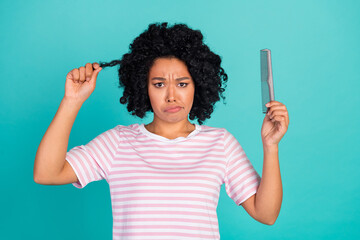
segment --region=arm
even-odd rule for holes
[[[41,184],[49,184],[53,178],[59,175],[63,169],[65,164],[65,160],[70,132],[77,115],[82,105],[82,102],[74,100],[68,99],[64,97],[55,116],[41,141],[36,154],[33,173],[35,182]]]
[[[72,70],[66,75],[65,90],[65,94],[62,100],[59,108],[54,118],[46,132],[38,148],[35,159],[33,175],[35,182],[41,184],[49,184],[51,185],[66,184],[77,180],[75,173],[71,167],[66,161],[66,156],[70,132],[76,117],[83,103],[91,94],[94,90],[96,85],[96,79],[98,74],[102,69],[98,63],[88,63],[84,66]]]
[[[256,194],[255,194],[243,203],[243,207],[252,217],[261,222],[270,225],[274,224],[279,214],[282,201],[282,197],[283,193],[279,163],[278,150],[278,146],[279,142],[286,132],[289,124],[289,118],[286,106],[280,102],[276,101],[267,102],[268,111],[264,119],[261,133],[263,144],[264,157],[263,164],[263,173],[261,181]]]
[[[253,218],[262,223],[270,225],[274,224],[279,214],[281,206],[282,200],[282,194],[283,196],[281,177],[279,165],[278,150],[278,146],[269,147],[265,146],[263,148],[264,152],[263,169],[261,181],[258,189],[256,194],[255,194],[244,202],[241,204],[244,208]]]

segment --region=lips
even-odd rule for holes
[[[170,106],[166,108],[165,111],[170,111],[168,110],[172,111],[181,109],[181,106]]]

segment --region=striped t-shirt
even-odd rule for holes
[[[225,188],[228,195],[238,206],[257,192],[261,178],[247,157],[243,149],[235,137],[224,128],[218,128],[195,124],[195,129],[186,137],[179,137],[175,139],[169,139],[150,132],[141,124],[136,123],[128,126],[120,125],[104,132],[85,145],[77,146],[71,149],[66,155],[66,159],[73,168],[79,181],[72,184],[78,188],[84,188],[89,182],[105,179],[108,183],[110,188],[113,219],[113,240],[128,239],[220,239],[218,220],[216,211],[221,185],[225,183]]]

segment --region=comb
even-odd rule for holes
[[[263,49],[261,50],[260,51],[260,55],[261,75],[261,85],[262,105],[262,111],[263,113],[267,113],[268,108],[264,105],[267,103],[275,100],[274,95],[274,88],[272,72],[271,57],[271,53],[270,49]]]

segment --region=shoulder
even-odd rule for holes
[[[201,127],[201,131],[209,132],[213,132],[224,133],[228,132],[226,128],[224,127],[216,127],[205,125],[200,125]]]
[[[202,128],[201,131],[207,133],[208,133],[214,136],[218,136],[219,137],[218,140],[223,142],[224,145],[229,145],[229,143],[235,142],[237,141],[235,136],[224,127],[216,127],[206,126],[202,125],[201,128]]]
[[[134,137],[138,136],[141,132],[141,128],[140,124],[136,123],[128,125],[118,125],[116,126],[111,130],[115,131],[120,138],[121,139],[132,137]]]
[[[200,132],[204,134],[204,135],[208,135],[219,136],[220,138],[224,138],[228,133],[228,131],[223,127],[216,127],[205,125],[201,125],[200,124],[201,128]]]
[[[140,124],[136,123],[129,125],[118,125],[113,128],[115,130],[119,132],[123,132],[121,133],[128,132],[135,132],[133,133],[139,132]]]

